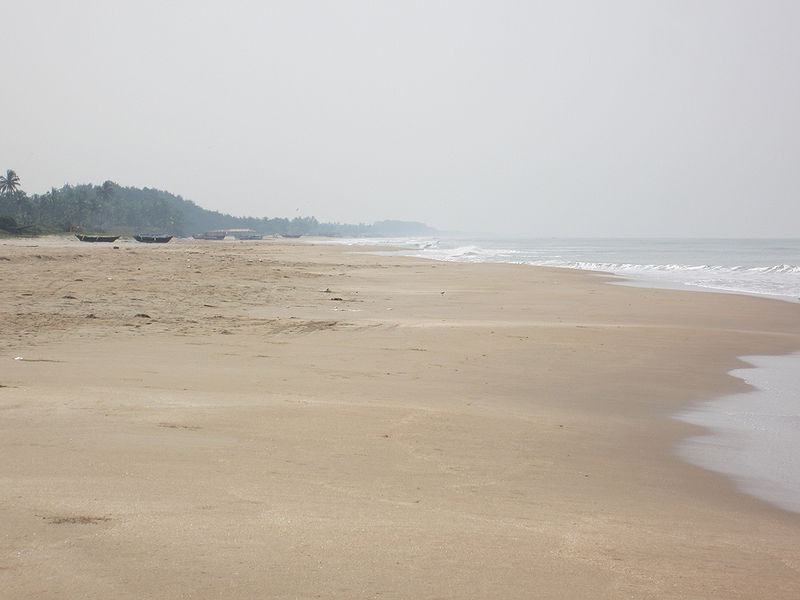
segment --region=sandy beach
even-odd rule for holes
[[[747,388],[727,371],[744,366],[737,356],[786,353],[800,350],[800,305],[745,296],[611,286],[600,274],[517,265],[445,263],[353,252],[346,247],[276,240],[253,242],[175,240],[167,244],[83,244],[72,238],[0,240],[0,292],[4,341],[0,356],[0,597],[17,599],[350,598],[792,598],[800,598],[800,516],[743,494],[725,477],[686,464],[675,457],[675,444],[699,430],[669,417],[693,403]]]

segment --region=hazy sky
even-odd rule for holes
[[[1,1],[3,6],[0,171],[15,168],[27,193],[43,193],[53,186],[111,180],[124,186],[163,188],[213,210],[252,216],[314,216],[323,221],[364,222],[386,219],[420,220],[439,228],[546,236],[800,236],[800,2],[761,0],[501,1],[281,1]]]

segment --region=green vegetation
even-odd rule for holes
[[[143,232],[156,232],[179,236],[185,236],[216,229],[248,228],[262,234],[349,236],[357,237],[370,236],[429,235],[436,232],[422,223],[395,221],[384,221],[369,225],[361,224],[320,223],[314,217],[280,218],[237,217],[201,208],[191,201],[164,191],[147,188],[123,187],[109,180],[99,185],[87,184],[54,188],[44,194],[27,195],[21,188],[21,180],[13,170],[8,170],[5,176],[0,176],[0,228],[10,233],[51,233],[75,231],[103,233],[128,234]]]

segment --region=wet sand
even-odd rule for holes
[[[669,416],[697,401],[746,389],[726,371],[743,366],[736,356],[786,353],[800,349],[800,305],[742,296],[621,287],[588,273],[512,265],[459,264],[352,253],[346,248],[285,241],[211,242],[176,240],[165,245],[81,243],[72,239],[0,240],[0,292],[4,342],[0,355],[0,598],[797,598],[800,594],[800,517],[740,493],[726,478],[683,463],[674,454],[675,443],[699,430]]]

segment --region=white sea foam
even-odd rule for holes
[[[541,261],[533,264],[571,268],[612,273],[657,286],[677,287],[686,286],[721,291],[765,296],[796,300],[800,298],[800,267],[792,265],[778,265],[757,267],[710,265],[656,264],[574,262],[570,263],[561,263],[557,261]]]

